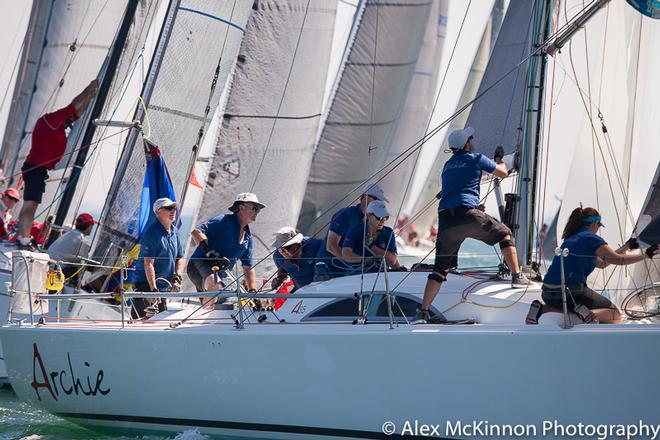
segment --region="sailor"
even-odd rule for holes
[[[294,291],[313,282],[316,256],[323,243],[320,239],[309,237],[304,237],[302,233],[297,232],[294,227],[284,227],[277,231],[273,245],[277,250],[273,253],[273,258],[278,270],[277,274],[271,283],[271,287],[275,290],[289,277],[294,284]]]
[[[579,207],[573,210],[563,231],[561,248],[570,250],[568,256],[564,257],[564,275],[567,292],[566,299],[569,310],[574,310],[586,322],[617,323],[621,322],[621,314],[615,305],[607,298],[590,289],[586,283],[587,278],[596,267],[604,268],[611,264],[618,265],[630,265],[658,254],[658,244],[648,247],[644,253],[626,254],[627,249],[638,249],[639,245],[634,239],[628,241],[627,245],[615,251],[596,233],[603,226],[600,215],[596,209]],[[555,256],[543,280],[542,297],[545,304],[559,310],[563,309],[560,256]],[[541,312],[540,308],[536,306],[536,314],[531,311],[526,323],[535,324]],[[585,306],[587,310],[579,306]]]
[[[369,203],[376,200],[387,202],[389,201],[385,196],[384,192],[378,184],[372,184],[364,193],[360,195],[359,203],[355,205],[341,209],[334,214],[332,218],[323,244],[317,256],[317,262],[315,270],[315,280],[319,281],[325,279],[344,275],[345,269],[345,264],[341,262],[343,242],[347,231],[354,225],[363,225],[363,220]]]
[[[181,291],[182,275],[185,266],[183,258],[183,247],[178,230],[174,224],[176,217],[177,203],[168,198],[159,198],[154,203],[152,208],[156,216],[155,220],[146,227],[140,239],[140,253],[136,263],[133,281],[135,292],[146,292]],[[151,314],[146,308],[157,304],[160,312],[167,310],[166,299],[162,298],[159,300],[143,298],[133,298],[134,318],[140,318]]]
[[[3,192],[0,201],[0,239],[6,239],[8,235],[7,229],[12,218],[11,211],[13,208],[21,199],[20,194],[17,189],[10,187]]]
[[[208,291],[219,290],[222,286],[216,283],[212,268],[217,265],[221,271],[231,270],[238,259],[240,259],[248,290],[256,292],[256,274],[253,268],[253,237],[248,224],[255,222],[259,212],[266,206],[258,201],[257,195],[250,193],[241,193],[236,196],[234,203],[228,208],[231,214],[218,215],[199,225],[192,231],[191,235],[197,247],[192,255],[187,267],[187,273],[198,291]]]
[[[400,270],[404,268],[398,263],[396,241],[392,228],[385,226],[391,215],[386,206],[385,202],[381,200],[376,200],[369,203],[367,209],[367,215],[362,224],[352,226],[347,232],[342,245],[342,260],[352,266],[356,273],[373,271],[377,271],[383,258],[391,270]],[[356,264],[364,262],[364,269],[359,265],[355,268]]]
[[[74,229],[67,232],[52,243],[49,247],[47,251],[52,260],[62,263],[62,271],[67,278],[71,277],[80,270],[81,258],[87,258],[89,254],[91,243],[87,238],[92,232],[94,225],[99,223],[89,213],[82,213],[76,219]]]
[[[66,149],[67,141],[66,131],[83,113],[94,97],[98,86],[97,80],[92,80],[88,86],[65,107],[54,112],[43,115],[37,120],[32,133],[32,141],[31,148],[22,167],[22,176],[25,183],[24,194],[24,200],[19,217],[19,245],[29,248],[31,241],[30,233],[37,207],[41,203],[46,181],[48,177],[47,171],[53,169],[62,157]]]
[[[430,320],[429,308],[446,278],[447,270],[457,266],[457,255],[463,241],[467,238],[477,239],[490,245],[499,244],[503,256],[512,274],[512,287],[527,287],[531,282],[520,272],[516,251],[509,228],[480,209],[480,182],[483,171],[501,178],[508,177],[508,172],[504,163],[496,163],[479,153],[475,153],[474,128],[468,127],[451,132],[448,138],[448,144],[454,155],[445,163],[442,173],[442,195],[439,206],[438,234],[436,241],[436,252],[433,272],[429,275],[425,288],[422,307],[413,323],[424,323]],[[444,316],[436,316],[437,321],[444,321]]]

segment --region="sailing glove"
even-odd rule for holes
[[[182,285],[182,277],[179,275],[175,274],[172,278],[171,283],[171,285],[169,289],[170,292],[181,292],[182,288],[181,283]]]
[[[648,257],[652,259],[653,257],[659,253],[660,249],[659,243],[658,245],[657,243],[647,248],[645,252]]]
[[[633,237],[626,242],[626,244],[630,250],[638,249],[639,247],[639,243],[637,239]]]

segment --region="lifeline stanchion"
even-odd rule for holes
[[[561,249],[559,247],[555,249],[555,255],[560,257],[560,266],[561,282],[562,300],[564,320],[564,328],[567,329],[571,327],[568,313],[566,292],[566,288],[564,266],[564,258],[569,255],[569,249]]]

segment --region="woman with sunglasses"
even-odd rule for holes
[[[609,299],[589,288],[586,283],[587,278],[596,267],[604,268],[611,264],[618,265],[629,265],[654,256],[658,251],[658,244],[648,248],[645,253],[626,254],[626,250],[639,248],[635,240],[630,240],[627,245],[615,251],[597,233],[602,224],[600,215],[596,209],[588,207],[573,209],[562,234],[563,242],[560,248],[569,250],[568,256],[564,257],[564,270],[567,293],[567,304],[569,308],[576,311],[586,322],[619,323],[622,319],[618,309]],[[559,256],[555,256],[543,281],[542,298],[548,306],[561,310],[563,306],[561,283],[561,264]],[[541,303],[536,302],[531,309],[526,322],[535,325],[542,311]],[[580,306],[588,308],[591,312],[581,313]]]
[[[273,254],[273,258],[278,270],[277,274],[271,283],[271,287],[275,290],[289,277],[293,282],[296,290],[312,282],[314,275],[316,256],[324,242],[320,239],[309,237],[304,237],[303,234],[299,233],[292,227],[284,227],[277,231],[273,245],[277,249]]]
[[[384,201],[371,201],[367,208],[366,224],[355,225],[349,229],[343,243],[341,260],[348,264],[347,274],[362,272],[364,264],[364,272],[378,271],[383,257],[391,270],[401,270],[402,266],[398,263],[396,241],[392,228],[385,226],[390,214]]]

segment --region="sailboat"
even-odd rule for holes
[[[533,438],[561,437],[578,426],[612,426],[627,433],[631,426],[650,429],[657,417],[655,401],[660,390],[660,383],[654,380],[660,352],[644,349],[644,362],[635,363],[635,374],[622,374],[613,381],[612,372],[629,372],[631,359],[639,358],[640,347],[656,347],[660,339],[660,326],[655,318],[635,324],[591,325],[574,322],[575,316],[547,312],[537,327],[522,324],[531,301],[540,298],[539,284],[524,290],[512,289],[493,272],[452,272],[432,308],[465,325],[408,325],[406,321],[420,303],[426,272],[386,272],[338,278],[306,286],[288,296],[280,311],[254,311],[239,299],[236,309],[180,311],[141,323],[6,325],[0,331],[13,387],[22,400],[83,425],[170,432],[196,427],[204,434],[269,438],[313,437],[322,438],[381,438],[385,435],[420,435],[419,426],[433,427],[443,438],[464,438],[474,435],[477,423],[485,436],[522,435]],[[530,12],[530,47],[522,61],[528,66],[524,86],[532,90],[522,102],[531,107],[545,103],[537,85],[546,85],[547,77],[530,73],[547,71],[545,52],[573,31],[571,24],[580,23],[588,33],[591,28],[587,16],[623,18],[646,38],[646,31],[659,26],[621,1],[604,6],[600,1],[582,9],[582,1],[562,7],[580,12],[551,41],[549,37],[560,25],[551,2],[536,2]],[[537,149],[536,136],[524,136],[520,151],[523,159]],[[145,391],[142,383],[144,376],[169,385]],[[525,130],[538,129],[540,118],[531,112]],[[522,160],[520,174],[526,175],[525,165],[540,162]],[[646,189],[646,200],[652,200],[656,192]],[[218,293],[225,297],[242,293],[233,291]],[[648,203],[639,209],[654,214]],[[526,221],[523,227],[533,229],[533,221]],[[529,205],[522,213],[536,212]],[[274,378],[264,382],[264,372]],[[531,182],[521,178],[521,186]]]

